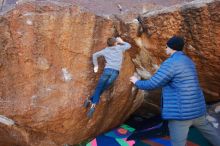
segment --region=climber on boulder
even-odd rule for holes
[[[96,73],[98,70],[98,63],[97,58],[101,56],[103,56],[104,57],[106,62],[104,70],[99,80],[95,90],[93,94],[90,98],[87,98],[84,102],[83,106],[86,108],[91,102],[91,106],[87,114],[88,117],[91,118],[95,110],[95,107],[99,102],[100,97],[103,92],[110,87],[117,78],[118,77],[121,66],[123,59],[123,52],[129,49],[131,46],[129,43],[125,42],[119,37],[116,38],[112,37],[114,38],[110,38],[107,40],[107,44],[108,46],[102,50],[95,53],[93,55],[94,72]]]

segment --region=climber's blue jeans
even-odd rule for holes
[[[92,96],[91,95],[91,100],[93,104],[95,104],[99,103],[99,100],[101,95],[104,91],[105,90],[110,87],[117,78],[119,73],[119,71],[114,69],[109,68],[105,68],[99,80],[95,90]]]
[[[195,126],[210,143],[215,146],[220,146],[220,137],[218,134],[217,130],[207,121],[205,116],[204,116],[190,120],[186,120],[182,121],[178,120],[170,120],[169,119],[168,124],[171,140],[172,146],[186,146],[187,137],[190,126]]]

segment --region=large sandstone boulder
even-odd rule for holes
[[[93,53],[105,47],[107,38],[112,36],[114,32],[113,21],[109,19],[102,18],[88,12],[82,11],[79,7],[57,3],[38,2],[38,3],[31,2],[20,5],[0,17],[0,87],[0,115],[5,116],[0,118],[0,144],[5,146],[14,144],[23,146],[28,145],[38,146],[61,145],[67,143],[72,144],[76,144],[86,139],[116,126],[125,120],[138,106],[141,103],[130,97],[132,84],[129,81],[129,77],[134,73],[134,67],[128,53],[125,53],[124,63],[118,79],[115,83],[113,88],[103,94],[100,104],[97,108],[93,118],[89,120],[86,116],[86,110],[82,106],[84,99],[91,95],[104,65],[104,61],[100,59],[100,70],[97,74],[93,73],[93,68],[91,58]],[[3,125],[4,121],[10,125],[10,120],[12,120],[12,126]],[[110,96],[111,100],[107,102],[105,98]]]
[[[130,114],[134,112],[140,105],[145,97],[148,105],[143,107],[148,107],[152,105],[151,111],[155,110],[157,113],[159,107],[160,91],[148,92],[137,91],[128,80],[135,70],[144,78],[151,76],[158,68],[161,62],[166,59],[164,51],[167,39],[176,33],[184,36],[187,42],[185,51],[195,62],[197,66],[201,84],[207,96],[207,100],[215,100],[220,98],[219,91],[220,77],[218,73],[220,60],[218,55],[220,42],[219,32],[220,22],[219,14],[220,2],[212,0],[206,0],[157,10],[152,10],[142,15],[142,27],[133,14],[122,14],[115,17],[111,16],[98,16],[70,3],[50,2],[45,1],[31,2],[17,5],[9,11],[2,12],[0,18],[0,126],[0,145],[9,146],[15,145],[24,146],[60,146],[64,144],[70,144],[74,145],[114,127],[126,120]],[[125,53],[125,57],[119,77],[112,88],[104,93],[92,119],[87,119],[86,114],[87,110],[82,107],[83,100],[90,95],[91,95],[104,66],[103,58],[99,60],[100,68],[98,74],[93,73],[93,68],[91,60],[92,54],[106,46],[106,38],[119,34],[127,41],[131,43],[132,47],[129,51]],[[105,100],[108,96],[112,99],[109,101]]]

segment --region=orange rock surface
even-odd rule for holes
[[[154,73],[161,63],[166,57],[164,51],[167,39],[176,33],[184,36],[187,43],[184,51],[196,62],[202,87],[206,95],[207,101],[215,100],[220,98],[220,75],[218,74],[220,61],[219,51],[220,45],[220,16],[220,1],[202,1],[199,3],[190,3],[173,7],[155,9],[141,15],[145,29],[141,28],[139,24],[133,15],[121,14],[117,16],[99,16],[69,3],[37,1],[17,5],[9,11],[2,12],[0,16],[0,145],[9,146],[15,145],[24,146],[60,146],[66,144],[74,145],[93,137],[114,127],[125,121],[141,104],[145,97],[157,97],[156,104],[160,96],[158,92],[136,92],[129,81],[129,77],[135,72],[135,69],[141,69],[145,68],[150,74]],[[82,107],[83,102],[85,98],[92,94],[96,84],[104,66],[104,60],[99,58],[100,70],[96,75],[93,71],[93,67],[91,59],[93,53],[100,50],[105,47],[107,38],[117,34],[121,35],[124,40],[132,44],[132,48],[126,53],[119,77],[112,88],[104,93],[92,119],[87,119],[86,114],[87,110]],[[111,97],[111,101],[106,101],[106,97]]]

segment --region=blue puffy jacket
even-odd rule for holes
[[[185,55],[182,51],[177,51],[165,61],[161,65],[158,71],[148,80],[138,80],[135,84],[139,89],[146,90],[150,90],[162,87],[162,118],[167,119],[184,120],[193,119],[201,116],[206,113],[206,107],[203,93],[200,87],[199,83],[196,69],[194,64],[190,58]]]

